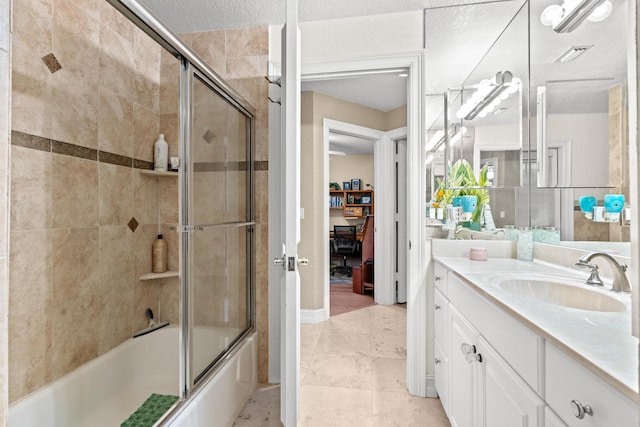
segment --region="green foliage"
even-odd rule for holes
[[[487,165],[483,166],[477,179],[471,166],[465,159],[459,159],[453,165],[449,164],[448,187],[442,180],[438,179],[437,187],[432,197],[431,203],[437,207],[444,207],[452,202],[453,197],[468,195],[475,195],[478,199],[477,207],[472,216],[472,221],[479,223],[484,206],[490,202],[489,191],[485,188],[487,185]]]

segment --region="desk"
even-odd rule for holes
[[[356,236],[356,241],[357,239],[360,243],[362,240],[363,236],[363,232],[361,231],[357,231]],[[333,236],[334,232],[330,230],[329,235],[330,240],[333,240]]]

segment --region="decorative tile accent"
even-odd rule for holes
[[[257,171],[267,171],[269,170],[268,165],[269,162],[267,161],[255,161],[254,164],[254,170]]]
[[[128,224],[129,229],[134,233],[138,226],[139,225],[138,222],[135,218],[136,217],[132,217]]]
[[[194,172],[208,172],[231,171],[247,171],[247,162],[200,162],[198,163],[194,163]]]
[[[139,169],[152,169],[155,167],[154,166],[153,162],[150,162],[142,160],[136,159],[134,157],[133,162],[133,167]]]
[[[210,131],[212,130],[207,129],[207,131],[203,134],[202,139],[206,142],[210,144],[212,143],[215,137],[215,136],[213,132]]]
[[[133,158],[124,156],[103,151],[99,151],[98,156],[98,161],[120,166],[131,167],[133,166]]]
[[[55,73],[56,72],[63,68],[53,53],[51,53],[41,58],[51,73]]]
[[[51,151],[56,154],[60,154],[75,157],[91,160],[97,160],[98,156],[97,150],[63,142],[62,141],[52,140],[51,146]]]
[[[12,130],[11,133],[11,144],[13,145],[49,152],[51,151],[51,140],[49,139]]]

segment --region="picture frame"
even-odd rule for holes
[[[350,181],[346,181],[344,182],[343,183],[343,190],[350,190],[351,188],[351,183]]]
[[[362,204],[371,204],[371,196],[362,196],[360,202]]]
[[[351,190],[354,190],[359,191],[361,188],[361,180],[359,179],[352,179],[351,182]]]

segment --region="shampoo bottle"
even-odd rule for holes
[[[152,244],[152,273],[162,273],[167,271],[167,245],[163,238],[162,234],[159,234],[156,241]]]
[[[154,170],[159,171],[167,171],[168,163],[168,145],[164,138],[164,134],[160,134],[158,139],[155,143],[154,148]]]

